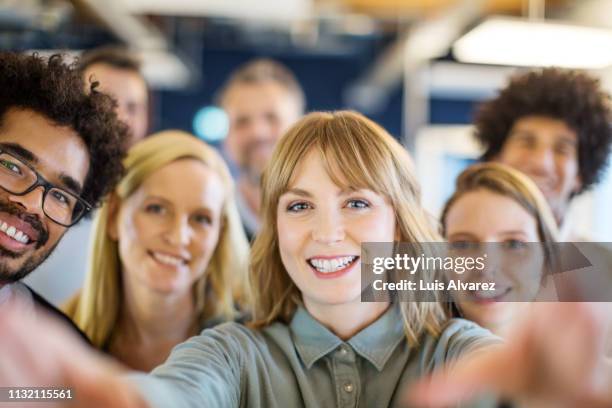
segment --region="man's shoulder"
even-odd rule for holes
[[[35,291],[28,286],[24,284],[23,286],[29,291],[32,296],[32,299],[36,307],[50,315],[54,318],[62,322],[75,332],[79,336],[88,344],[91,344],[87,337],[76,325],[70,318],[40,295]]]

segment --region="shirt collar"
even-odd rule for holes
[[[399,307],[392,304],[387,311],[377,320],[351,338],[347,342],[355,352],[375,366],[381,372],[393,351],[405,337],[402,318],[399,312]],[[308,370],[317,361],[338,348],[344,342],[312,317],[301,305],[295,313],[291,322],[290,327],[297,352]]]

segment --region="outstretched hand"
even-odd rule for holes
[[[483,392],[491,392],[519,403],[520,407],[586,407],[595,408],[612,407],[612,395],[596,387],[598,373],[597,364],[601,356],[605,315],[601,304],[573,303],[538,303],[533,305],[533,312],[505,344],[467,356],[456,363],[420,381],[406,392],[406,398],[413,405],[428,407],[444,407],[468,400]]]
[[[62,324],[39,312],[36,316],[24,313],[19,304],[1,307],[0,310],[0,387],[57,387],[71,388],[73,399],[64,401],[57,401],[57,406],[70,403],[70,407],[94,407],[144,408],[146,406],[137,392],[119,376],[123,369],[95,351],[88,348]]]

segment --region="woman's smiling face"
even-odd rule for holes
[[[466,193],[454,202],[449,209],[445,221],[447,239],[452,247],[467,244],[484,244],[480,250],[488,255],[485,264],[485,269],[481,272],[466,275],[464,279],[476,282],[496,282],[496,291],[484,291],[464,292],[459,295],[458,304],[467,317],[486,327],[491,327],[510,319],[520,308],[516,301],[527,301],[535,297],[540,287],[544,258],[540,247],[534,243],[540,241],[536,219],[524,208],[512,198],[482,188]]]
[[[122,264],[124,284],[131,288],[135,285],[147,287],[151,291],[168,294],[175,293],[185,293],[205,271],[219,240],[222,220],[222,210],[225,194],[225,189],[219,176],[212,170],[201,162],[191,159],[181,159],[165,165],[147,177],[135,192],[121,202],[117,216],[110,231],[119,244],[119,252]]]
[[[369,189],[346,189],[335,184],[327,173],[320,154],[311,150],[297,167],[288,189],[279,199],[277,210],[277,223],[280,255],[286,271],[301,292],[305,306],[335,305],[360,301],[361,287],[360,256],[362,242],[393,242],[396,235],[396,220],[394,210],[385,197]]]

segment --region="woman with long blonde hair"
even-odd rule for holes
[[[249,325],[230,324],[218,326],[176,348],[166,363],[153,371],[151,376],[134,378],[150,406],[286,407],[291,406],[398,406],[403,398],[398,390],[455,358],[495,342],[488,332],[465,320],[449,319],[441,302],[363,302],[361,281],[362,243],[367,242],[425,242],[440,241],[435,224],[420,205],[419,188],[413,175],[410,157],[404,148],[380,126],[355,112],[310,113],[288,131],[277,145],[262,180],[262,228],[253,243],[249,273],[253,299],[253,319]]]
[[[134,369],[149,370],[165,360],[172,347],[216,322],[230,320],[234,317],[235,296],[244,282],[248,253],[248,244],[243,233],[233,197],[233,183],[226,165],[216,151],[191,135],[178,131],[166,131],[151,136],[133,147],[125,160],[126,173],[96,216],[88,271],[83,289],[66,305],[65,311],[86,334],[94,346],[107,352]]]

